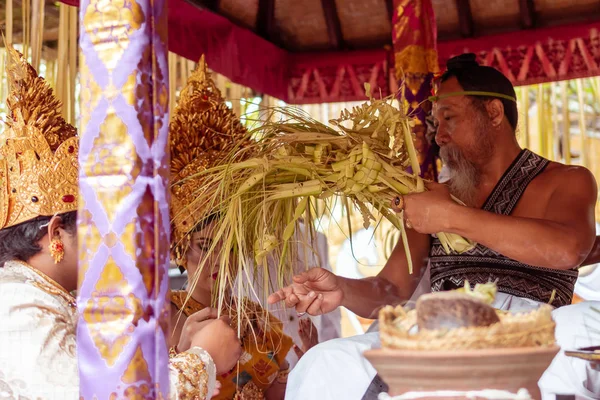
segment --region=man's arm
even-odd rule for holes
[[[585,260],[584,261],[581,265],[586,266],[600,263],[600,236],[596,236],[596,238],[592,249]]]
[[[408,239],[414,271],[412,276],[408,272],[408,267],[402,243],[397,244],[390,258],[381,272],[377,277],[362,279],[349,279],[336,276],[331,272],[321,268],[314,268],[295,276],[292,285],[285,287],[270,295],[268,301],[272,304],[283,301],[288,308],[295,308],[298,313],[308,313],[312,315],[321,315],[332,311],[343,305],[358,315],[368,318],[374,318],[379,308],[388,304],[398,304],[410,298],[420,279],[422,271],[426,264],[430,246],[430,236],[408,230]]]
[[[341,281],[340,285],[344,294],[342,305],[361,317],[368,318],[376,318],[379,310],[382,306],[399,304],[409,299],[412,295],[420,280],[422,273],[426,267],[429,254],[431,237],[427,235],[420,234],[412,230],[407,230],[412,262],[414,268],[413,275],[409,274],[408,263],[402,241],[397,243],[390,257],[382,270],[377,276],[358,280],[338,277]]]
[[[595,234],[595,222],[594,209],[598,193],[594,178],[588,170],[581,168],[571,168],[562,174],[556,188],[550,198],[542,219],[518,217],[500,215],[477,209],[458,206],[453,207],[450,218],[446,218],[447,225],[444,230],[467,237],[508,257],[530,265],[559,269],[570,269],[581,265],[592,248]]]

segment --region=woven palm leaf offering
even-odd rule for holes
[[[199,172],[207,184],[197,191],[198,205],[204,208],[204,214],[217,211],[221,217],[217,236],[224,243],[218,252],[220,259],[219,283],[221,287],[235,275],[250,278],[252,268],[264,268],[269,258],[278,263],[278,282],[283,282],[283,276],[289,276],[300,242],[309,243],[314,227],[316,199],[338,199],[346,207],[354,206],[362,214],[364,228],[385,217],[401,232],[411,270],[412,266],[402,216],[390,211],[391,200],[398,195],[426,190],[423,179],[419,177],[420,170],[412,134],[413,118],[402,108],[405,102],[401,99],[399,108],[394,105],[395,96],[379,99],[371,97],[367,86],[368,101],[358,107],[343,111],[339,119],[330,121],[331,126],[318,122],[296,108],[274,108],[269,110],[277,121],[264,123],[250,132],[255,141],[243,149],[245,155],[252,155],[239,162],[239,152],[232,152],[228,160],[222,160],[221,165]],[[471,248],[473,243],[457,235],[440,233],[439,236],[447,251],[463,252]],[[231,265],[236,265],[237,271],[230,274],[227,269]],[[301,238],[300,231],[306,231],[306,238]],[[308,229],[298,229],[302,222]],[[271,280],[263,274],[266,283]]]
[[[495,299],[496,287],[493,283],[475,285],[473,290],[466,281],[464,288],[453,291],[428,294],[419,298],[414,309],[388,306],[380,311],[379,324],[382,349],[367,351],[365,355],[390,387],[390,394],[397,395],[408,392],[416,392],[497,389],[515,393],[525,388],[534,399],[539,398],[538,381],[558,351],[554,335],[555,325],[550,312],[554,309],[548,304],[531,311],[522,313],[511,313],[494,309],[491,305]]]

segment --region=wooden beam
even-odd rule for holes
[[[218,13],[219,7],[219,0],[191,0],[190,2],[208,10],[213,12]]]
[[[394,7],[394,0],[385,0],[388,17],[391,23],[393,23]]]
[[[346,45],[343,38],[339,16],[337,12],[337,8],[335,0],[321,0],[322,5],[326,22],[329,39],[331,46],[337,49],[346,49]]]
[[[472,37],[474,34],[474,25],[472,16],[470,3],[469,0],[455,0],[459,18],[460,32],[463,37]]]
[[[256,31],[258,35],[269,41],[273,42],[277,40],[277,36],[275,20],[275,0],[259,0],[258,5],[258,10],[256,22]]]
[[[536,25],[535,10],[535,4],[533,0],[519,0],[520,18],[521,26],[524,28],[532,28]]]

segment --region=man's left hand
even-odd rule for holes
[[[392,206],[393,210],[398,213],[402,211],[403,205],[405,224],[407,226],[422,234],[433,234],[446,231],[449,226],[449,222],[452,218],[458,204],[452,200],[448,187],[442,184],[431,182],[426,184],[427,191],[403,196],[403,204],[397,205],[392,201]]]

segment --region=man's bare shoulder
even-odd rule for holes
[[[592,172],[588,169],[582,166],[572,165],[567,165],[557,162],[551,162],[539,177],[539,180],[549,185],[548,187],[557,190],[569,192],[573,194],[579,193],[583,195],[589,195],[596,199],[598,190],[596,180]]]

